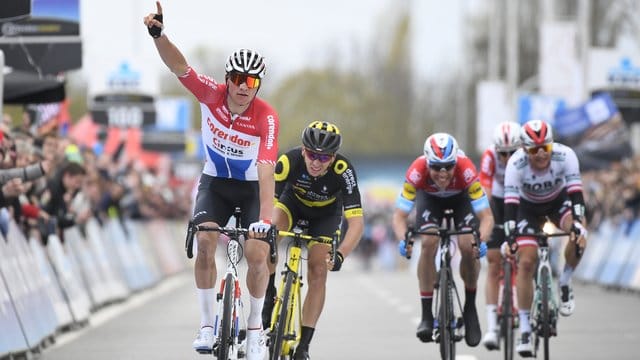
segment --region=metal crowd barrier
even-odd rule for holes
[[[188,262],[181,249],[185,222],[157,220],[142,222],[109,218],[102,226],[93,218],[84,226],[64,230],[64,242],[55,234],[49,235],[45,245],[38,239],[26,236],[11,219],[6,237],[0,236],[0,344],[0,359],[39,352],[55,340],[55,336],[66,331],[71,331],[90,322],[93,313],[112,303],[124,301],[132,294],[152,287],[167,277],[186,270]]]

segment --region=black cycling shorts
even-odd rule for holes
[[[505,240],[505,236],[503,224],[504,224],[504,198],[492,196],[491,201],[491,207],[494,219],[494,225],[490,240],[487,243],[487,247],[490,249],[498,249],[502,244]]]
[[[290,188],[286,188],[279,198],[276,206],[285,212],[289,218],[289,231],[302,220],[308,224],[308,234],[312,236],[324,236],[331,237],[340,227],[342,219],[342,206],[339,200],[331,204],[321,207],[310,207],[304,204],[295,196],[294,191]]]
[[[466,193],[457,194],[446,198],[430,195],[423,191],[419,191],[416,195],[416,228],[423,230],[428,228],[441,227],[445,209],[453,209],[454,222],[457,229],[477,228],[479,222],[474,212],[469,199]]]
[[[567,195],[566,190],[564,190],[554,199],[545,203],[533,203],[521,198],[517,216],[517,228],[526,233],[534,233],[542,231],[544,225],[548,220],[559,228],[561,220],[571,212],[571,202]]]
[[[241,211],[241,227],[247,228],[251,223],[258,221],[260,206],[258,181],[244,181],[233,179],[213,177],[202,173],[200,180],[196,197],[193,219],[196,225],[206,222],[214,222],[221,226],[225,226],[233,214],[236,207],[240,207]]]

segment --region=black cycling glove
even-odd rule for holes
[[[159,27],[154,25],[150,27],[148,27],[148,31],[151,37],[155,38],[159,38],[162,34],[163,27]],[[163,23],[163,15],[161,14],[155,14],[153,18],[161,23]]]
[[[339,271],[341,268],[342,264],[344,260],[344,256],[338,251],[336,251],[335,262],[333,268],[332,267],[331,271]]]

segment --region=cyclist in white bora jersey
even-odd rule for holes
[[[522,126],[521,133],[523,148],[514,153],[508,162],[505,174],[505,221],[504,225],[505,235],[518,254],[517,299],[519,308],[520,336],[516,349],[522,357],[533,356],[533,347],[530,340],[531,328],[529,320],[529,311],[533,298],[533,279],[537,262],[537,239],[525,234],[541,232],[546,221],[550,221],[563,231],[572,232],[579,236],[572,236],[565,249],[565,267],[559,279],[561,298],[560,313],[564,316],[571,315],[575,307],[571,281],[572,274],[579,262],[577,246],[584,250],[586,243],[586,235],[585,210],[581,178],[577,156],[572,149],[562,144],[553,142],[552,127],[543,120],[530,120]]]

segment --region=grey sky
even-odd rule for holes
[[[166,32],[187,57],[196,47],[206,46],[220,52],[220,58],[210,60],[223,64],[226,55],[238,47],[248,47],[260,50],[269,60],[269,76],[281,78],[290,72],[308,66],[320,66],[337,53],[345,56],[345,65],[353,64],[349,55],[355,51],[362,51],[371,44],[373,39],[387,34],[398,4],[409,4],[413,17],[414,61],[419,75],[425,77],[442,71],[443,67],[455,66],[460,47],[460,25],[462,0],[439,1],[429,0],[331,0],[320,1],[276,0],[217,1],[211,0],[166,0],[161,2],[165,13]],[[133,69],[141,72],[143,90],[157,92],[158,72],[166,70],[142,24],[142,17],[155,10],[155,0],[113,0],[107,1],[81,0],[81,30],[84,47],[82,76],[87,79],[91,92],[104,91],[109,74],[115,71],[121,62],[128,61]],[[209,74],[219,79],[219,74]]]

